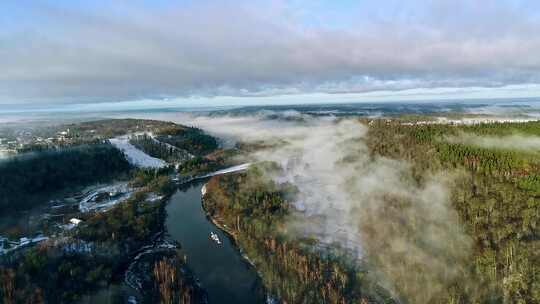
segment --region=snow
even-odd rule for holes
[[[127,302],[129,304],[136,304],[138,303],[136,298],[133,296],[129,296]]]
[[[234,166],[224,169],[220,170],[204,175],[192,177],[182,181],[182,183],[185,183],[200,179],[203,179],[209,177],[231,173],[235,172],[244,171],[248,169],[251,164],[252,163],[245,163],[243,164]],[[180,178],[176,177],[172,179],[174,180],[172,181],[180,181]],[[204,195],[206,193],[202,193],[204,197]],[[202,191],[206,191],[205,189]]]
[[[201,189],[201,195],[204,197],[206,195],[207,191],[206,185],[205,183]]]
[[[10,241],[6,238],[0,236],[0,255],[6,254],[10,252],[26,246],[38,243],[49,239],[50,238],[40,235],[37,236],[32,238],[25,237],[21,237],[18,242],[16,241]],[[6,247],[7,244],[7,249]]]
[[[10,154],[8,151],[4,150],[0,150],[0,159],[7,158],[11,155]]]
[[[266,304],[278,304],[279,302],[278,298],[271,295],[267,295],[266,302]]]
[[[91,242],[87,242],[83,240],[75,240],[71,238],[67,237],[60,237],[62,238],[57,238],[53,240],[53,245],[62,249],[63,252],[68,253],[91,253],[95,251],[96,247],[95,243]]]
[[[252,163],[245,163],[243,164],[234,166],[224,169],[213,172],[208,174],[201,177],[200,178],[212,177],[213,176],[231,173],[235,172],[244,171],[248,169],[251,164]]]
[[[132,259],[130,264],[128,268],[124,274],[124,281],[127,285],[136,290],[141,291],[143,287],[141,277],[137,273],[136,269],[138,264],[142,257],[148,254],[152,254],[163,251],[167,251],[178,248],[177,246],[165,239],[159,239],[156,243],[145,246],[141,248],[139,253]]]
[[[75,224],[73,225],[78,225],[83,221],[81,220],[76,218],[72,218],[71,220],[70,218],[70,223]]]
[[[9,249],[5,248],[8,244],[9,246],[9,240],[7,238],[0,236],[0,255],[2,255],[7,252],[7,251]]]
[[[153,203],[153,202],[157,202],[163,199],[165,197],[157,194],[153,192],[150,193],[148,193],[145,201]]]
[[[123,136],[109,139],[110,143],[125,154],[129,162],[134,165],[138,167],[149,168],[159,168],[166,167],[167,163],[160,159],[152,157],[149,155],[138,149],[134,146],[130,144],[127,136]]]
[[[109,209],[113,206],[119,203],[124,201],[130,197],[133,192],[133,188],[129,187],[127,183],[122,183],[103,187],[92,191],[88,194],[80,201],[79,205],[79,209],[81,212],[100,211],[105,211]],[[100,199],[100,197],[104,195],[102,194],[106,194],[106,199]]]
[[[74,229],[77,225],[76,225],[72,223],[67,223],[69,224],[62,225],[58,225],[59,228],[66,230],[70,230]]]

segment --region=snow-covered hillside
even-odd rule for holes
[[[121,137],[113,138],[108,141],[112,142],[110,143],[120,150],[125,153],[130,163],[138,167],[153,168],[159,168],[166,167],[167,163],[160,159],[152,157],[137,148],[129,143],[129,139],[126,135]]]

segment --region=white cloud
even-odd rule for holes
[[[422,12],[408,19],[391,13],[385,18],[368,18],[363,14],[358,24],[335,28],[321,24],[307,26],[290,5],[270,4],[223,3],[215,4],[170,5],[164,8],[114,6],[105,12],[84,14],[82,10],[45,7],[31,9],[40,16],[39,23],[19,31],[16,26],[0,29],[0,67],[0,102],[45,101],[81,102],[123,100],[169,96],[215,95],[250,96],[308,93],[360,93],[384,90],[391,91],[422,88],[457,87],[496,87],[515,84],[540,83],[540,36],[538,19],[526,8],[517,8],[501,2],[478,5],[463,1],[438,1],[434,4],[411,6]],[[457,13],[448,13],[450,9],[458,9]],[[392,12],[387,2],[384,7]]]

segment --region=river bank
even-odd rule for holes
[[[227,234],[227,235],[244,260],[256,271],[258,276],[262,279],[262,273],[258,270],[255,264],[249,257],[245,252],[239,243],[238,237],[238,233],[231,229],[224,223],[224,219],[218,216],[211,216],[206,207],[204,197],[206,193],[206,182],[201,189],[201,199],[202,207],[205,212],[207,217],[214,225]],[[270,294],[263,285],[263,287],[265,290],[265,302],[268,304],[275,304],[280,303],[278,298]]]
[[[290,303],[394,303],[389,294],[374,284],[364,275],[365,271],[360,268],[344,254],[340,254],[338,250],[330,251],[322,251],[315,240],[296,238],[287,234],[285,227],[286,219],[291,211],[286,198],[290,189],[285,185],[277,185],[256,168],[244,173],[214,177],[206,184],[203,204],[208,215],[215,224],[219,226],[231,236],[242,250],[243,254],[257,270],[266,290],[273,295],[272,299]]]
[[[182,244],[182,250],[186,255],[187,263],[208,293],[209,297],[209,303],[265,303],[265,294],[257,274],[252,266],[244,260],[233,240],[211,222],[202,206],[202,196],[201,191],[205,180],[184,185],[173,195],[167,206],[167,217],[166,226],[168,235],[174,240]],[[222,244],[217,243],[209,238],[211,233],[215,233]]]

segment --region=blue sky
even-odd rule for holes
[[[0,2],[0,107],[56,104],[113,103],[120,102],[135,103],[161,101],[190,104],[245,104],[293,102],[297,103],[418,99],[520,97],[540,96],[540,1],[499,0],[473,1],[459,0],[403,1],[391,0],[369,1],[309,1],[305,0],[281,1],[101,1],[25,1],[5,0]]]

